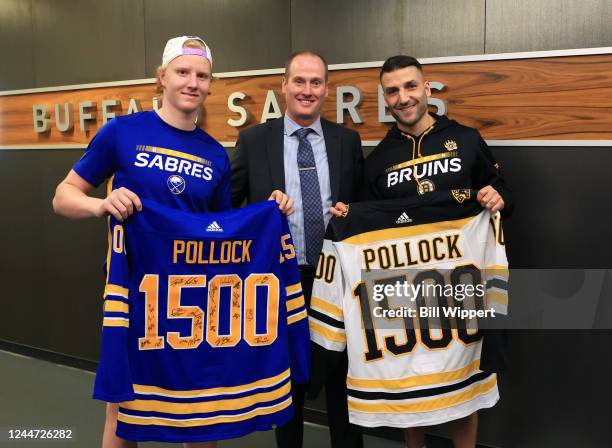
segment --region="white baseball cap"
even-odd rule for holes
[[[204,41],[200,37],[194,36],[180,36],[168,40],[164,49],[162,60],[162,65],[166,65],[179,56],[184,55],[197,55],[202,56],[209,60],[212,68],[212,54],[210,49]],[[183,48],[184,43],[189,40],[198,40],[203,44],[204,48],[203,50],[198,48],[191,48],[187,47]]]

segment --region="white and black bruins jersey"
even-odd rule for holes
[[[484,290],[485,307],[506,315],[507,307],[507,262],[498,214],[494,217],[477,203],[475,190],[454,190],[430,193],[419,198],[400,199],[351,204],[347,218],[334,218],[329,225],[314,283],[309,317],[311,340],[329,351],[343,351],[346,347],[349,364],[347,378],[349,418],[352,423],[364,426],[414,427],[438,424],[466,416],[481,408],[492,407],[499,399],[496,374],[480,370],[482,337],[477,328],[448,324],[431,329],[417,317],[400,317],[375,320],[374,308],[398,309],[395,295],[379,301],[373,300],[363,280],[366,272],[390,275],[408,272],[406,282],[418,283],[413,274],[429,276],[439,283],[451,284],[455,275],[473,274],[474,285],[479,282]],[[392,324],[381,327],[380,320]]]

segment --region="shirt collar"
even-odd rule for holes
[[[285,135],[290,136],[297,130],[303,128],[294,121],[286,114],[284,116],[284,131]],[[323,136],[321,121],[319,116],[308,128],[310,129],[318,135]]]

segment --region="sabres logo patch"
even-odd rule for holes
[[[455,189],[450,191],[453,197],[457,202],[462,203],[471,197],[471,193],[470,189]]]
[[[169,189],[173,194],[177,195],[183,192],[186,186],[185,181],[182,176],[176,175],[171,175],[167,180],[167,185]]]

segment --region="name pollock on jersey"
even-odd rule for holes
[[[156,154],[154,155],[147,152],[138,152],[136,156],[135,166],[150,168],[156,167],[163,171],[180,173],[190,176],[201,178],[205,180],[212,180],[213,168],[203,164],[166,155]]]
[[[363,249],[362,252],[365,268],[368,272],[372,269],[394,269],[402,267],[418,265],[433,262],[437,263],[443,260],[453,260],[463,257],[459,242],[460,238],[460,233],[456,233],[443,236],[438,236],[432,239],[421,239],[416,243],[409,241],[405,242],[402,246],[398,247],[398,244],[384,245],[374,248]]]
[[[183,240],[173,240],[173,264],[213,264],[246,263],[251,262],[250,247],[253,240],[213,241]]]
[[[454,157],[450,159],[435,160],[401,168],[401,169],[390,172],[387,175],[387,187],[390,187],[399,183],[408,182],[414,178],[419,179],[427,177],[428,178],[434,176],[451,172],[454,173],[461,171],[461,158],[457,157]]]

